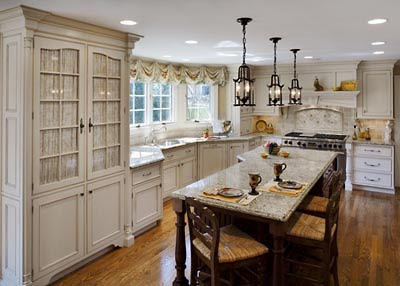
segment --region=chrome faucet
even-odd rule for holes
[[[151,133],[152,139],[152,144],[155,144],[157,138],[156,137],[156,133],[157,133],[163,130],[166,132],[167,130],[167,128],[165,124],[166,123],[162,123],[162,126],[159,128],[152,127]]]

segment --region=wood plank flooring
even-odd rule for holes
[[[340,213],[339,240],[339,277],[341,286],[356,286],[360,285],[377,286],[393,286],[400,285],[400,191],[395,196],[368,192],[354,191],[344,193],[341,200]],[[134,247],[117,249],[103,256],[86,266],[52,284],[54,286],[115,286],[119,285],[136,286],[152,286],[171,285],[175,276],[174,261],[175,227],[175,217],[171,203],[167,202],[164,206],[164,217],[160,225],[136,238]],[[187,268],[187,278],[190,275]]]

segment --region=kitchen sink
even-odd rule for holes
[[[158,142],[154,145],[162,149],[170,148],[176,146],[185,144],[186,143],[182,140],[176,139],[170,139],[160,142]]]

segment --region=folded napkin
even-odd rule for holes
[[[257,195],[248,195],[248,191],[244,189],[244,195],[237,197],[231,198],[233,197],[227,197],[219,195],[218,192],[219,189],[225,188],[225,186],[221,185],[216,185],[209,188],[208,188],[201,193],[200,192],[200,196],[214,199],[231,203],[235,203],[241,205],[248,205],[255,199],[261,195],[261,192]]]
[[[278,182],[272,180],[270,181],[264,185],[259,187],[258,189],[262,191],[267,191],[282,194],[284,195],[296,197],[302,193],[307,186],[306,184],[303,184],[302,188],[298,189],[298,190],[282,188],[277,185]]]

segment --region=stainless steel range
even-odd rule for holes
[[[288,146],[309,149],[325,150],[330,151],[336,151],[339,155],[337,161],[337,169],[342,171],[342,176],[341,181],[344,183],[346,179],[346,152],[345,143],[348,137],[347,135],[328,134],[316,133],[291,132],[282,137],[282,146]]]

